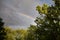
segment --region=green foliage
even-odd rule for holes
[[[15,36],[16,34],[15,30],[13,30],[7,26],[6,28],[5,26],[6,37],[5,35],[6,39],[4,40],[15,40]]]
[[[16,40],[18,39],[19,40],[25,40],[26,39],[27,31],[28,30],[24,30],[22,29],[20,30],[16,30],[17,33]]]
[[[54,0],[55,4],[55,6],[53,6],[53,5],[49,7],[46,5],[45,4],[41,7],[42,6],[37,6],[36,8],[39,13],[41,16],[36,18],[35,22],[37,23],[37,27],[36,34],[40,36],[37,36],[37,40],[60,40],[60,8],[59,3],[60,5],[60,0]],[[42,18],[39,17],[43,16],[42,17]],[[41,12],[41,10],[42,10],[42,11]],[[45,10],[46,10],[46,11],[45,12]]]
[[[36,10],[40,13],[47,14],[48,5],[44,4],[43,5],[42,7],[38,5],[36,8]]]
[[[8,34],[4,37],[6,37],[5,40],[25,40],[27,36],[27,30],[20,29],[16,30],[14,30],[7,26],[6,28],[5,26],[5,32]]]
[[[60,7],[60,0],[52,0],[55,2],[55,6]]]
[[[5,38],[6,33],[3,31],[5,30],[3,26],[4,26],[4,22],[3,24],[1,17],[0,19],[0,40],[4,40]]]
[[[25,40],[36,40],[36,35],[35,30],[36,32],[36,26],[32,25],[31,24],[27,31],[28,32],[27,39]]]

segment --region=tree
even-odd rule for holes
[[[36,40],[36,35],[35,30],[36,32],[36,26],[34,25],[30,25],[30,26],[27,31],[28,32],[27,37],[27,39],[25,40]]]
[[[7,26],[3,28],[5,28],[6,35],[5,38],[6,36],[5,40],[26,40],[27,34],[27,30],[19,29],[13,29]]]
[[[25,39],[27,32],[27,31],[22,29],[20,30],[16,30],[17,34],[16,35],[16,40],[25,40]]]
[[[11,29],[11,28],[7,26],[3,28],[5,28],[4,32],[5,31],[6,32],[5,39],[6,40],[15,40],[16,32],[16,31]]]
[[[53,5],[49,6],[45,4],[44,3],[42,7],[38,5],[36,8],[37,11],[39,12],[40,16],[36,18],[35,23],[36,21],[37,27],[36,33],[37,35],[37,40],[60,40],[60,7],[59,3],[60,5],[60,0],[53,0],[55,3],[55,5]]]
[[[5,38],[6,32],[3,31],[5,30],[3,24],[4,26],[4,21],[3,23],[1,17],[0,20],[0,40],[4,40]]]

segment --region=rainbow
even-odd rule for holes
[[[8,7],[21,15],[31,19],[36,20],[34,18],[26,14],[18,12],[17,8],[13,7],[12,5],[4,4],[7,8]]]

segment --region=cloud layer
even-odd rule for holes
[[[0,0],[0,9],[1,7],[0,11],[0,15],[3,19],[3,20],[5,23],[5,25],[10,26],[21,26],[25,27],[23,26],[27,27],[31,24],[35,24],[34,21],[34,20],[38,14],[38,12],[36,10],[36,6],[38,5],[42,5],[44,3],[42,1],[38,0]],[[44,2],[45,2],[45,1],[44,0]]]

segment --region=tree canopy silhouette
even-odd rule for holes
[[[4,40],[5,38],[6,32],[3,30],[5,30],[4,27],[4,22],[2,22],[2,18],[0,18],[0,40]]]
[[[37,40],[60,40],[60,7],[59,3],[60,5],[60,0],[53,0],[55,4],[50,6],[49,6],[45,4],[44,3],[42,7],[38,5],[36,8],[37,11],[39,12],[40,16],[36,18],[35,23],[36,21],[37,27],[36,33],[37,35]]]

